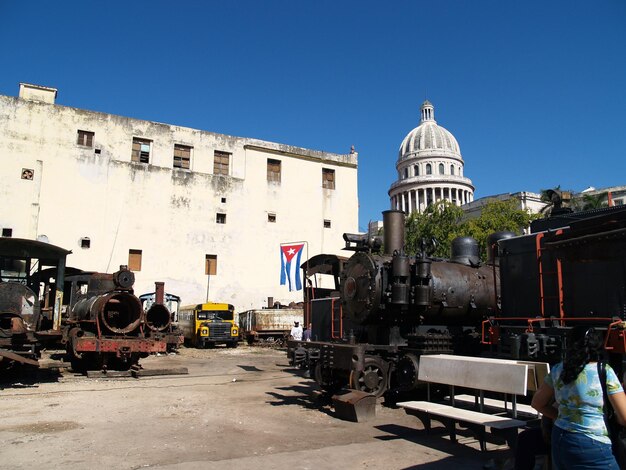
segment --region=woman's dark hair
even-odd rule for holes
[[[584,326],[576,326],[570,332],[568,336],[568,342],[563,363],[563,369],[560,378],[566,385],[573,382],[588,363],[592,361],[597,361],[601,358],[603,342],[601,336],[596,332],[594,328],[588,328]]]

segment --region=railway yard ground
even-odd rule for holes
[[[337,419],[332,408],[321,399],[315,382],[289,366],[284,350],[241,345],[235,349],[220,348],[199,350],[182,348],[179,353],[146,358],[140,362],[144,370],[187,367],[189,374],[127,378],[91,378],[74,373],[57,359],[61,354],[47,353],[37,378],[22,377],[0,384],[0,469],[64,468],[71,469],[255,469],[470,469],[495,468],[511,454],[506,446],[490,443],[486,452],[479,452],[478,441],[461,430],[456,444],[449,441],[443,427],[435,423],[432,432],[427,434],[418,420],[400,409],[383,406],[379,399],[375,418],[358,423]]]

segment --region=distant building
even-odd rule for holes
[[[421,123],[407,135],[400,146],[396,167],[398,178],[391,186],[388,192],[392,209],[402,210],[408,214],[415,211],[422,212],[430,205],[439,200],[446,200],[458,206],[470,203],[474,196],[474,186],[469,178],[464,177],[464,164],[459,145],[455,138],[448,130],[438,125],[434,118],[434,106],[428,100],[421,105]]]
[[[538,213],[546,206],[546,202],[541,200],[541,195],[537,193],[522,191],[524,192],[508,193],[504,193],[496,195],[488,196],[477,199],[467,204],[462,207],[468,219],[469,218],[475,218],[479,217],[485,205],[493,200],[504,201],[513,199],[518,201],[517,208],[520,209],[527,210],[531,213]]]
[[[21,83],[19,97],[0,96],[0,175],[2,179],[0,217],[1,235],[45,240],[74,252],[68,258],[68,265],[87,270],[114,272],[124,263],[136,273],[136,293],[154,292],[154,281],[164,281],[167,292],[180,296],[184,304],[212,300],[231,303],[240,311],[262,307],[270,296],[284,304],[302,300],[302,292],[291,292],[280,284],[280,243],[307,241],[301,261],[318,253],[342,253],[342,233],[358,231],[357,153],[335,154],[249,138],[229,136],[195,129],[79,109],[55,104],[57,89]]]

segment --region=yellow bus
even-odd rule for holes
[[[217,344],[224,344],[228,347],[235,348],[238,344],[239,330],[234,320],[235,311],[233,305],[224,303],[214,303],[207,303],[183,306],[179,308],[178,315],[178,325],[183,332],[185,342],[195,347],[202,348],[211,347]]]

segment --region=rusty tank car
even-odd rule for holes
[[[418,388],[417,375],[420,355],[440,353],[536,360],[553,363],[562,359],[566,334],[574,325],[582,322],[604,332],[607,351],[614,369],[623,373],[626,348],[626,207],[563,214],[533,222],[530,234],[517,236],[509,232],[495,233],[488,238],[488,258],[484,263],[479,259],[475,242],[466,238],[454,240],[449,259],[431,258],[426,242],[415,256],[404,254],[404,214],[398,210],[384,212],[384,241],[345,233],[346,248],[355,252],[350,258],[318,254],[302,265],[306,279],[313,273],[326,275],[333,280],[328,288],[305,288],[305,322],[313,323],[313,342],[289,341],[288,354],[292,364],[308,369],[322,388],[330,391],[346,387],[374,394],[391,396]]]
[[[295,322],[303,323],[303,312],[302,308],[267,308],[261,309],[250,310],[240,313],[238,322],[242,339],[246,340],[248,344],[277,345],[285,345],[290,332]]]

